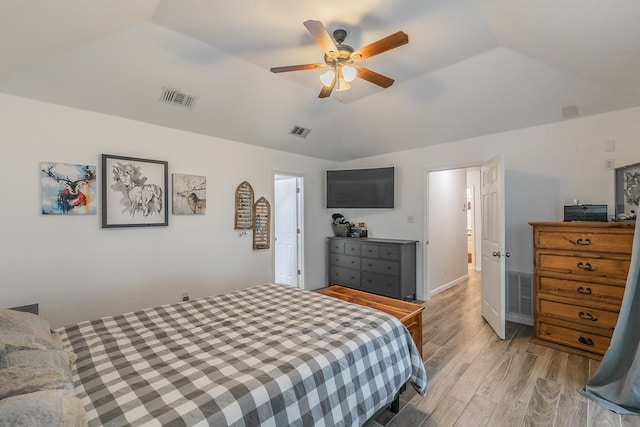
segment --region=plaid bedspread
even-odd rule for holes
[[[398,320],[381,312],[289,286],[268,284],[226,294],[81,323],[58,329],[67,348],[78,355],[74,377],[75,391],[89,413],[89,425],[122,426],[126,425],[165,426],[342,426],[361,425],[379,409],[391,402],[402,385],[409,381],[419,393],[424,394],[427,380],[422,362],[410,335]]]

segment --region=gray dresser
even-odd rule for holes
[[[416,240],[407,240],[363,238],[330,237],[328,247],[328,271],[329,285],[337,284],[364,291],[399,299],[415,298],[416,290]]]

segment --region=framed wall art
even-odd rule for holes
[[[167,198],[168,178],[168,163],[163,161],[102,154],[102,228],[118,227],[163,226],[168,226],[168,202]]]
[[[270,249],[270,215],[271,217],[270,205],[266,198],[262,197],[256,201],[253,209],[254,213],[253,249]]]
[[[43,215],[96,215],[96,166],[48,162],[40,162],[41,190],[41,211]]]
[[[615,169],[615,207],[616,221],[636,221],[640,198],[640,163],[629,165]]]
[[[172,174],[172,214],[203,215],[206,211],[206,177],[202,176],[182,174]]]
[[[253,229],[253,215],[254,191],[251,185],[247,181],[243,181],[236,189],[235,198],[235,216],[234,229]]]

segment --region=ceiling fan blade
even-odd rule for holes
[[[357,50],[351,54],[351,58],[354,62],[358,62],[387,51],[404,45],[408,43],[408,35],[401,31],[400,31],[393,34],[368,45]]]
[[[313,20],[309,20],[304,22],[305,26],[328,57],[337,57],[338,53],[338,49],[335,44],[331,36],[330,36],[322,22]]]
[[[308,70],[326,67],[326,64],[316,63],[318,64],[308,64],[288,66],[276,67],[272,67],[270,70],[271,72],[276,73],[293,71],[304,70]]]
[[[357,77],[361,78],[368,81],[381,87],[386,88],[390,86],[394,83],[394,80],[364,67],[359,66],[355,66],[357,73]]]
[[[336,83],[336,78],[334,77],[332,81],[330,86],[323,86],[320,93],[318,97],[321,98],[325,98],[330,96],[333,90]]]

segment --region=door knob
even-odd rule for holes
[[[502,255],[500,251],[496,251],[492,252],[492,254],[494,257],[498,257],[503,256],[507,258],[511,256],[510,252],[506,252],[503,254]]]

